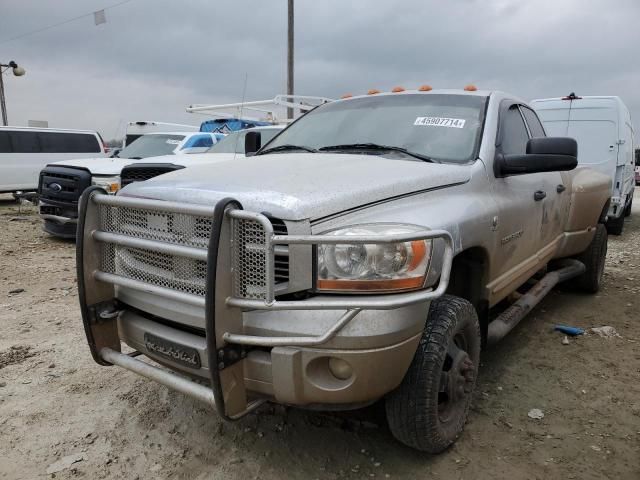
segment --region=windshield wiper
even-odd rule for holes
[[[264,154],[274,152],[282,152],[287,151],[302,150],[311,153],[315,153],[318,151],[310,147],[294,145],[290,144],[284,144],[274,147],[268,148],[259,152],[259,154]]]
[[[327,146],[319,148],[318,151],[329,151],[352,150],[365,150],[390,151],[399,152],[426,162],[439,163],[438,161],[425,155],[410,151],[402,147],[387,145],[383,145],[372,143],[355,143],[353,144],[347,144]]]
[[[136,156],[134,157],[128,157],[128,159],[130,159],[139,160],[143,158],[144,157]]]

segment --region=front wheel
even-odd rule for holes
[[[425,329],[414,358],[400,386],[386,398],[387,419],[392,433],[402,443],[419,450],[431,453],[440,453],[454,443],[461,433],[467,418],[478,371],[481,342],[480,327],[477,314],[472,304],[466,300],[450,295],[445,295],[431,303]]]

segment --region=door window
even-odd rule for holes
[[[41,153],[41,146],[36,132],[24,131],[14,131],[9,133],[14,153]]]
[[[503,154],[507,155],[512,154],[526,154],[526,147],[529,137],[524,121],[517,105],[512,105],[508,110],[503,113],[501,121],[501,139],[500,148]]]
[[[9,135],[9,132],[5,131],[0,131],[0,153],[12,153],[12,147]]]
[[[521,107],[521,110],[526,120],[532,138],[545,137],[545,132],[543,127],[540,121],[534,111],[526,107]]]

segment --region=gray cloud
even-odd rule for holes
[[[527,99],[563,95],[573,91],[583,95],[608,94],[621,95],[638,123],[640,119],[640,99],[634,90],[640,82],[637,23],[640,6],[636,0],[605,1],[553,0],[465,0],[437,1],[411,0],[391,2],[372,1],[296,0],[296,91],[302,94],[336,96],[346,93],[360,93],[372,88],[389,89],[398,84],[410,88],[427,82],[435,87],[457,88],[471,82],[483,88],[505,90]],[[136,0],[107,11],[107,24],[95,27],[91,16],[29,37],[0,45],[0,61],[16,60],[28,69],[25,78],[6,77],[9,117],[12,124],[26,124],[28,119],[46,119],[52,126],[97,129],[110,138],[124,122],[140,118],[197,124],[202,118],[183,112],[186,104],[240,101],[247,77],[246,99],[268,98],[285,90],[286,0],[236,0],[232,2]],[[71,0],[56,3],[55,9],[45,0],[3,3],[0,9],[0,40],[106,6],[105,0]]]

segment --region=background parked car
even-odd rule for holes
[[[39,173],[44,166],[52,162],[83,158],[90,154],[94,157],[105,157],[105,147],[99,134],[95,131],[41,128],[15,127],[0,127],[0,192],[35,191],[38,186],[38,179]]]
[[[44,230],[53,235],[68,238],[74,237],[76,229],[78,200],[85,189],[92,185],[99,185],[112,194],[119,190],[121,169],[133,161],[151,157],[205,152],[218,141],[216,135],[211,133],[169,132],[171,133],[150,133],[142,136],[113,156],[106,158],[86,158],[52,163],[46,166],[40,173],[38,192],[40,196],[39,211],[44,221]]]

